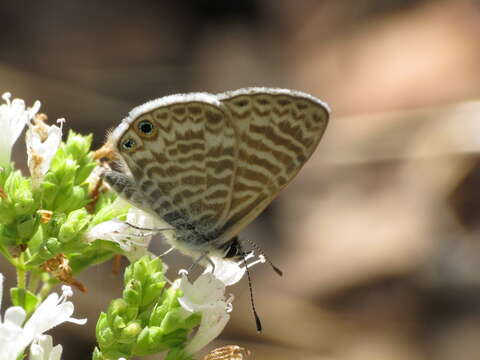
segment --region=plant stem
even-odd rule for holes
[[[9,253],[4,246],[0,245],[0,254],[1,254],[14,266],[16,266],[16,261],[11,257]]]
[[[17,287],[21,289],[25,289],[26,281],[26,273],[24,268],[24,264],[23,259],[24,261],[23,252],[18,258],[16,266],[17,274]]]
[[[40,297],[40,300],[44,300],[46,297],[51,291],[54,285],[55,284],[49,283],[51,282],[47,282],[43,284],[40,290],[37,295],[38,296]]]
[[[30,275],[27,288],[30,292],[35,293],[39,285],[40,279],[40,274],[39,274],[35,272],[31,272]]]

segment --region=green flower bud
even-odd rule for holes
[[[15,210],[14,210],[13,206],[6,201],[0,201],[0,223],[3,224],[10,224],[15,220],[16,216]]]
[[[129,301],[133,301],[140,306],[144,307],[149,305],[158,297],[159,297],[165,285],[162,268],[162,265],[159,259],[152,259],[148,256],[144,256],[126,269],[124,277],[127,284],[126,289],[124,289],[129,291],[123,295]],[[125,296],[132,296],[131,289],[135,290],[135,299]]]
[[[138,322],[133,322],[129,324],[121,331],[121,338],[123,342],[126,340],[131,340],[131,342],[137,341],[136,340],[136,338],[138,334],[142,331],[142,327],[140,323]]]
[[[148,275],[149,270],[148,265],[148,259],[145,258],[147,257],[143,257],[137,261],[126,268],[124,275],[124,281],[127,283],[132,281],[135,280],[141,283],[143,283]]]
[[[163,343],[163,337],[164,333],[162,331],[159,327],[145,327],[139,335],[137,341],[137,345],[135,349],[135,355],[148,355],[157,353],[165,350],[169,348]]]
[[[76,172],[79,166],[75,160],[68,158],[67,157],[64,161],[58,164],[55,170],[52,174],[54,174],[55,178],[57,184],[65,186],[70,184],[73,185],[74,183]]]
[[[176,330],[175,331],[165,335],[163,339],[163,343],[167,345],[169,348],[173,348],[183,346],[187,340],[188,336],[190,332],[189,330],[182,328]]]
[[[40,185],[40,189],[45,209],[53,209],[53,204],[54,202],[59,189],[59,186],[55,183],[51,181],[47,181],[47,177],[48,178],[50,173],[47,173],[42,182]]]
[[[38,266],[47,260],[52,258],[56,256],[57,254],[61,252],[62,248],[62,243],[58,239],[54,237],[50,237],[42,242],[39,246],[35,245],[34,249],[30,249],[32,252],[30,257],[26,263],[26,265],[31,266]]]
[[[86,205],[90,200],[88,197],[88,184],[78,186],[72,186],[67,188],[63,191],[59,192],[55,200],[54,209],[59,212],[69,212],[80,208]]]
[[[142,306],[146,306],[152,303],[153,301],[159,297],[166,283],[167,282],[163,281],[154,282],[156,281],[154,280],[150,282],[144,287],[142,303]],[[163,280],[163,273],[162,275],[162,280]]]
[[[61,247],[61,242],[56,238],[48,238],[46,242],[44,244],[43,249],[46,251],[44,252],[49,254],[47,258],[55,256],[57,254]]]
[[[12,223],[17,216],[32,216],[36,210],[37,204],[33,195],[30,181],[22,176],[17,170],[16,172],[12,172],[5,182],[4,188],[5,196],[0,201],[0,221],[5,224]]]
[[[132,356],[149,355],[175,348],[180,349],[187,339],[192,329],[200,323],[201,314],[187,315],[178,302],[181,291],[170,288],[165,290],[165,280],[163,274],[163,265],[158,258],[152,259],[147,255],[136,262],[127,267],[124,278],[125,286],[122,299],[116,299],[110,304],[107,314],[102,314],[97,324],[97,338],[99,346],[98,353],[107,358],[121,355],[128,358]],[[189,359],[176,350],[182,359]]]
[[[73,189],[76,172],[78,168],[78,164],[72,159],[67,158],[63,161],[59,160],[60,156],[55,156],[55,157],[50,170],[45,176],[40,186],[40,190],[44,204],[43,208],[57,212],[61,211],[66,212],[76,209],[82,206],[81,200],[84,200],[85,194],[81,194],[75,193]],[[55,168],[53,168],[53,163],[55,163]],[[78,198],[80,194],[81,199]]]
[[[162,303],[155,307],[151,313],[148,323],[152,326],[161,326],[164,319],[168,312],[179,307],[178,301],[177,300],[180,295],[181,297],[181,290],[174,290],[170,287],[164,294]]]
[[[68,215],[67,219],[60,227],[58,237],[60,241],[64,243],[69,242],[82,236],[83,232],[87,230],[91,216],[87,212],[85,208],[82,208],[77,210],[73,211]]]
[[[95,168],[96,164],[91,153],[90,154],[90,149],[93,137],[92,135],[84,136],[77,134],[71,130],[70,132],[64,150],[66,154],[76,160],[79,167],[76,174],[75,184],[77,185],[83,183],[87,178],[90,174],[93,169]]]
[[[123,292],[123,297],[127,303],[131,306],[140,306],[142,298],[141,284],[140,282],[135,280],[132,280],[127,283]]]
[[[68,135],[67,141],[65,143],[65,152],[70,155],[71,155],[77,160],[81,160],[88,155],[93,139],[93,135],[84,136],[74,132],[75,131],[70,131]]]
[[[0,185],[3,189],[5,187],[5,183],[8,178],[11,174],[14,168],[13,164],[7,164],[9,165],[4,165],[0,166]]]
[[[14,209],[17,216],[21,216],[26,215],[30,216],[37,210],[35,201],[32,193],[30,189],[24,188],[20,188],[15,194],[15,198],[11,199],[14,201]]]
[[[22,216],[17,219],[16,224],[18,240],[22,242],[26,242],[30,240],[37,231],[40,223],[38,216]]]
[[[115,343],[117,339],[113,331],[108,322],[107,316],[108,315],[102,312],[97,322],[96,329],[96,335],[97,341],[102,349],[110,347],[111,345]]]
[[[126,327],[127,325],[123,318],[119,316],[115,316],[113,319],[112,323],[112,327],[116,329],[122,329]]]
[[[78,170],[76,178],[76,184],[80,184],[84,182],[89,176],[93,170],[97,165],[93,160],[92,156],[88,155],[87,159],[91,160],[90,161],[90,162],[84,164],[80,163],[80,167]]]
[[[109,307],[108,312],[109,316],[112,316],[120,314],[125,313],[128,308],[128,303],[123,299],[114,299],[111,303]]]
[[[92,360],[107,360],[103,355],[100,350],[99,350],[96,346],[92,355]]]
[[[152,259],[148,256],[144,256],[126,269],[124,277],[127,282],[134,279],[146,285],[150,282],[155,282],[163,280],[163,268],[162,264],[158,258]]]
[[[181,309],[173,309],[175,310],[171,310],[166,314],[161,323],[160,329],[161,329],[163,333],[169,333],[173,332],[178,329],[181,328],[185,327],[185,317],[181,311]]]
[[[28,248],[31,254],[34,254],[38,252],[43,242],[44,238],[44,232],[42,226],[39,225],[37,230],[35,233],[28,242]]]

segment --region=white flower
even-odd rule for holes
[[[70,322],[82,325],[86,323],[88,319],[80,319],[72,318],[71,316],[74,310],[73,302],[67,301],[67,298],[72,296],[73,294],[71,287],[64,285],[62,288],[62,295],[59,297],[57,293],[50,294],[38,307],[26,323],[24,327],[25,331],[33,333],[35,337],[64,322]]]
[[[39,335],[34,341],[30,347],[30,351],[29,360],[60,360],[62,351],[63,350],[61,345],[56,345],[54,348],[52,338],[50,335]]]
[[[72,322],[78,324],[85,324],[87,319],[76,319],[71,317],[75,308],[70,301],[66,301],[72,294],[71,288],[67,286],[62,286],[62,296],[59,297],[57,293],[50,294],[38,307],[29,319],[25,323],[26,314],[24,309],[18,306],[11,307],[6,310],[4,318],[0,323],[0,360],[16,360],[19,355],[23,353],[26,347],[45,332],[58,325],[64,322]],[[3,277],[0,273],[0,300],[3,292]]]
[[[207,266],[203,274],[198,277],[192,285],[187,279],[185,270],[180,271],[181,279],[174,282],[173,286],[180,289],[184,295],[178,299],[181,306],[187,314],[200,312],[202,316],[200,324],[195,334],[189,341],[185,349],[189,354],[193,354],[197,352],[217,337],[222,331],[228,322],[230,318],[229,314],[233,309],[232,305],[233,297],[225,298],[225,288],[236,283],[242,278],[246,271],[245,262],[249,268],[259,263],[265,262],[264,256],[260,255],[256,261],[247,262],[255,257],[253,252],[252,252],[245,256],[245,261],[236,262],[216,257],[211,257],[214,266],[213,273],[211,263]]]
[[[32,178],[34,187],[40,183],[41,179],[49,169],[52,160],[61,142],[62,136],[62,130],[65,119],[58,119],[57,122],[61,126],[52,125],[50,126],[45,123],[45,116],[38,115],[34,118],[33,122],[27,121],[28,129],[26,133],[26,141],[28,160],[28,165]]]
[[[12,147],[20,135],[28,121],[33,118],[40,108],[40,102],[36,101],[32,108],[26,108],[24,100],[20,99],[16,99],[10,100],[11,94],[7,92],[2,95],[2,97],[6,104],[0,104],[0,165],[5,165],[9,164]]]
[[[128,211],[127,216],[127,221],[125,222],[115,219],[103,222],[95,226],[86,233],[85,238],[88,243],[98,239],[110,241],[117,243],[126,254],[130,261],[134,261],[140,258],[148,252],[148,247],[153,236],[156,223],[155,219],[145,212],[132,206]],[[150,230],[141,230],[143,229],[152,229]]]
[[[15,306],[16,307],[11,307],[6,310],[3,320],[0,317],[0,347],[1,351],[0,356],[0,360],[15,360],[25,347],[16,340],[21,338],[23,334],[23,330],[22,325],[25,319],[26,315],[25,311],[21,307]],[[3,281],[4,279],[2,274],[0,274],[0,308],[1,306],[1,300],[3,296]]]
[[[247,267],[250,268],[259,263],[263,263],[266,261],[264,256],[260,255],[257,260],[248,263],[249,260],[254,258],[254,253],[250,251],[245,257],[245,261],[241,260],[237,262],[217,257],[211,257],[210,259],[214,264],[213,273],[217,279],[223,282],[226,286],[230,286],[236,283],[241,280],[244,275],[246,271],[245,262],[247,263]],[[208,273],[212,273],[212,265],[209,263],[205,269],[204,274]]]
[[[216,278],[212,273],[201,274],[192,285],[189,281],[183,271],[181,279],[173,285],[178,288],[183,292],[183,296],[177,300],[182,307],[188,314],[198,312],[202,314],[200,325],[195,334],[189,341],[185,348],[186,352],[190,354],[194,354],[217,337],[223,330],[230,318],[229,311],[231,313],[233,297],[225,298],[225,284]]]

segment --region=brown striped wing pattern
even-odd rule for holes
[[[180,231],[189,232],[188,236],[177,236],[179,248],[195,248],[184,252],[208,251],[209,247],[218,247],[235,236],[269,204],[282,188],[288,184],[309,158],[317,146],[327,126],[329,111],[327,105],[307,94],[284,89],[248,88],[216,95],[200,93],[167,96],[134,108],[112,134],[111,138],[142,196],[143,203],[136,205],[157,216]]]
[[[149,103],[133,110],[124,122],[127,130],[119,128],[119,133],[113,133],[113,138],[118,138],[117,147],[134,179],[150,203],[143,207],[174,226],[184,226],[187,221],[204,225],[209,228],[218,228],[224,221],[229,210],[231,200],[230,196],[235,170],[235,153],[236,139],[233,125],[226,119],[226,115],[217,99],[213,95],[203,94],[179,97],[173,96],[160,99],[160,103]],[[136,145],[134,149],[122,149],[122,144],[132,139]],[[142,132],[142,124],[153,124],[153,130],[148,134]],[[203,232],[209,229],[198,229]]]
[[[236,160],[237,166],[232,191],[230,210],[224,226],[224,241],[238,234],[240,230],[258,216],[273,199],[294,177],[313,153],[322,137],[328,123],[329,110],[326,104],[307,94],[284,89],[249,88],[218,95],[223,104],[228,108],[231,120],[236,132],[237,154]]]

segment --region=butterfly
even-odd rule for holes
[[[152,215],[162,224],[173,230],[165,238],[170,245],[185,254],[199,259],[210,256],[234,260],[245,256],[238,234],[265,209],[276,196],[296,175],[315,150],[327,127],[330,112],[327,104],[306,93],[285,89],[255,87],[236,90],[219,94],[193,93],[172,95],[153,100],[134,108],[110,134],[108,141],[123,163],[122,171],[106,171],[102,177],[118,195],[137,207]]]

